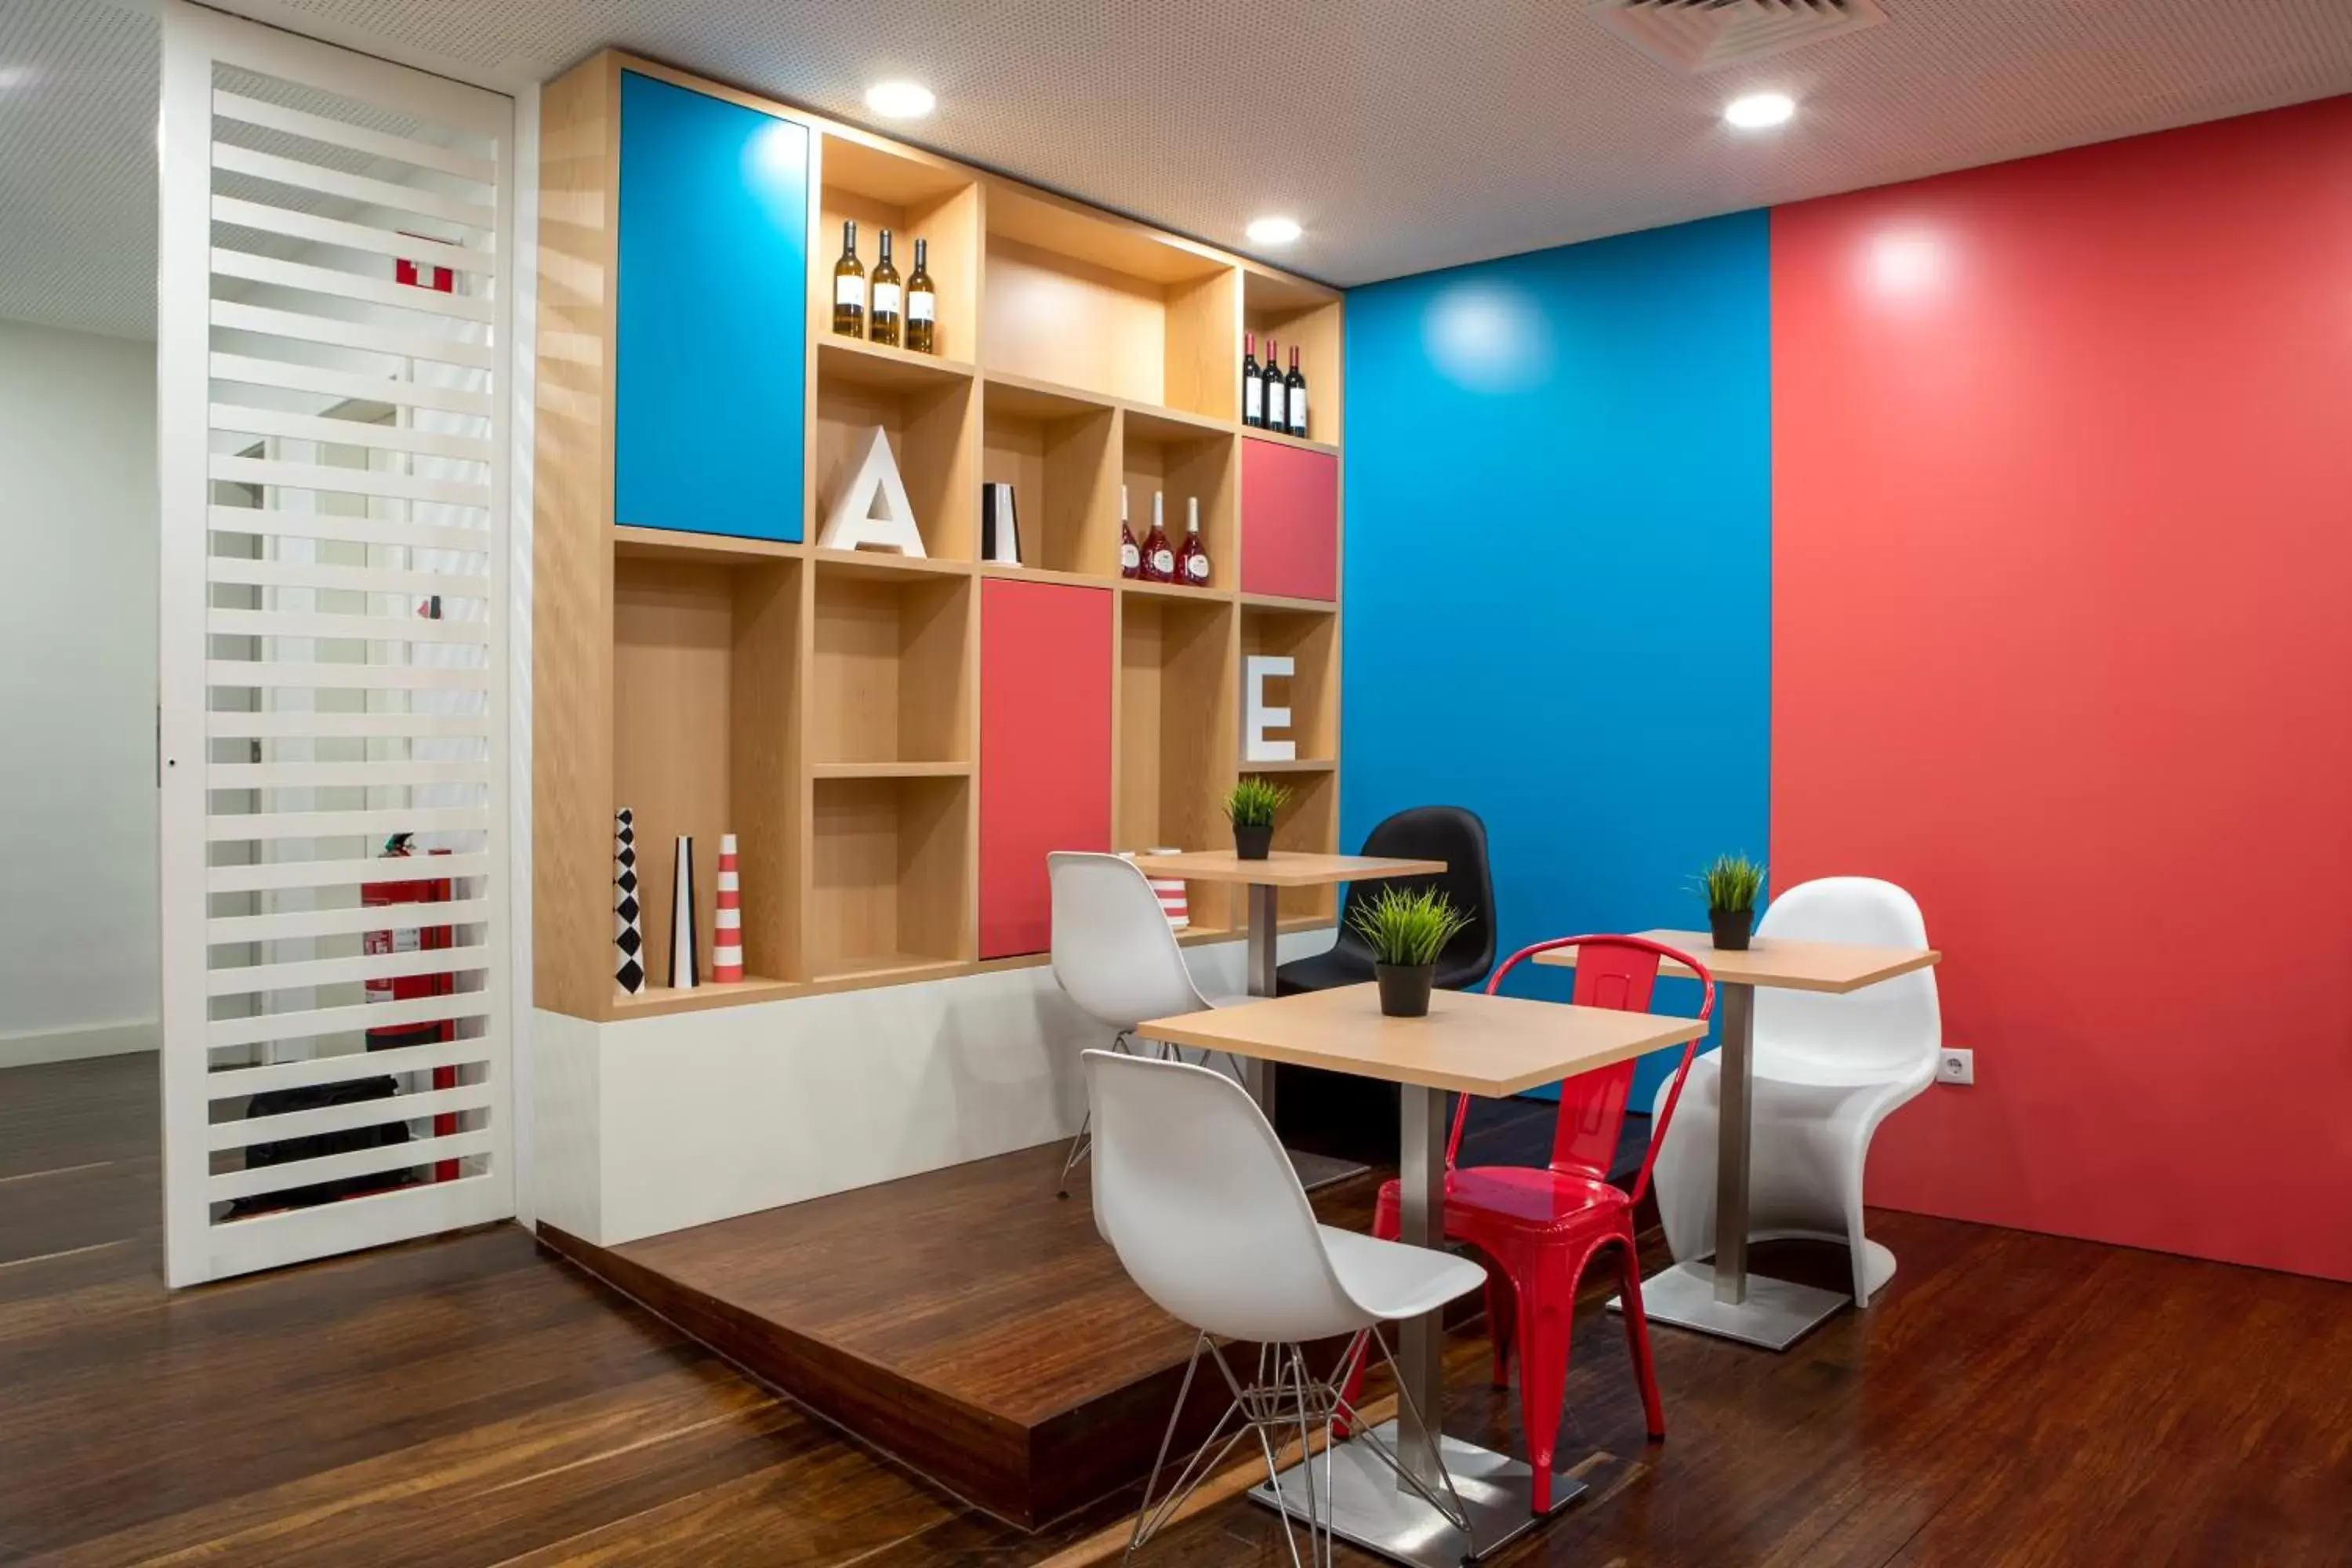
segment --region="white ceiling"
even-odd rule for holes
[[[1349,0],[1292,5],[1232,0],[1156,6],[1104,0],[227,0],[232,8],[467,73],[541,80],[608,41],[854,121],[866,83],[900,74],[933,87],[940,110],[910,135],[945,151],[1238,249],[1249,216],[1286,211],[1307,226],[1302,241],[1269,259],[1344,284],[1901,179],[2352,90],[2352,0],[1883,0],[1886,23],[1700,77],[1674,73],[1602,27],[1583,0]],[[131,334],[152,331],[153,22],[101,0],[0,0],[0,72],[29,68],[31,80],[0,91],[0,313]],[[1740,90],[1789,90],[1803,106],[1791,126],[1744,138],[1720,126],[1719,105]]]

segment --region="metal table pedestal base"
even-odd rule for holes
[[[1777,1352],[1784,1349],[1846,1305],[1851,1298],[1839,1292],[1747,1274],[1745,1301],[1735,1305],[1717,1300],[1714,1266],[1708,1261],[1681,1262],[1643,1281],[1643,1301],[1648,1320],[1732,1339]],[[1622,1311],[1621,1298],[1611,1298],[1609,1310]]]
[[[1492,1554],[1570,1504],[1587,1490],[1584,1483],[1555,1471],[1550,1514],[1539,1517],[1530,1512],[1531,1472],[1526,1464],[1450,1436],[1442,1438],[1443,1458],[1470,1516],[1469,1537],[1401,1482],[1367,1444],[1352,1441],[1336,1444],[1330,1456],[1330,1484],[1327,1489],[1322,1460],[1316,1458],[1315,1499],[1336,1536],[1368,1552],[1418,1568],[1458,1568],[1459,1563]],[[1282,1509],[1303,1524],[1307,1517],[1307,1497],[1297,1464],[1281,1472],[1279,1496],[1273,1482],[1262,1483],[1248,1495],[1261,1505]],[[1395,1420],[1378,1426],[1376,1435],[1396,1453],[1401,1440]]]

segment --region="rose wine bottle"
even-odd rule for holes
[[[905,346],[910,351],[935,354],[935,332],[937,297],[935,286],[927,269],[927,240],[919,237],[915,241],[914,270],[906,282],[905,305]]]
[[[1244,333],[1244,360],[1243,369],[1243,422],[1247,427],[1261,427],[1264,424],[1264,390],[1259,364],[1255,354],[1255,333]]]
[[[1213,564],[1202,541],[1198,497],[1189,497],[1186,534],[1177,559],[1177,580],[1190,586],[1208,586]]]
[[[1265,363],[1263,379],[1265,405],[1262,423],[1265,427],[1286,432],[1288,427],[1286,409],[1286,384],[1280,366],[1278,345],[1269,337],[1267,357]]]
[[[856,255],[856,225],[854,219],[844,221],[844,249],[835,268],[834,330],[837,334],[863,337],[866,305],[866,272]]]
[[[1128,487],[1122,485],[1120,494],[1121,533],[1120,538],[1120,576],[1126,579],[1139,579],[1141,574],[1141,552],[1129,525]]]
[[[1141,581],[1168,583],[1176,581],[1176,558],[1163,526],[1163,494],[1155,490],[1152,506],[1152,525],[1142,545]]]
[[[878,232],[879,256],[871,279],[871,301],[868,316],[868,340],[887,346],[899,345],[902,310],[901,278],[892,259],[892,233],[886,227]]]
[[[1290,352],[1289,369],[1286,381],[1286,403],[1289,433],[1303,438],[1307,435],[1307,384],[1299,366],[1299,350],[1295,343]]]

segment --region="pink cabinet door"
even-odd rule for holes
[[[1052,850],[1108,850],[1111,836],[1112,595],[1107,590],[989,578],[981,583],[979,956],[985,959],[1044,952],[1049,949],[1051,899],[1045,857]]]
[[[1330,601],[1337,598],[1339,469],[1335,456],[1265,440],[1244,438],[1242,472],[1243,591],[1249,593]]]

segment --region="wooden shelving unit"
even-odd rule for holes
[[[1265,765],[1296,794],[1276,841],[1285,847],[1338,849],[1338,605],[1243,592],[1245,441],[1339,455],[1341,297],[1248,260],[652,63],[604,54],[549,86],[544,100],[535,796],[537,993],[542,1005],[593,1020],[634,1018],[1040,963],[976,956],[983,770],[980,736],[982,588],[1002,577],[1112,592],[1110,797],[1114,848],[1216,845],[1226,837],[1216,801],[1239,772],[1239,679],[1246,652],[1290,654],[1298,762]],[[639,72],[810,128],[805,424],[776,437],[804,443],[801,541],[614,527],[612,474],[619,72]],[[622,996],[612,982],[611,815],[622,804],[635,810],[652,973],[665,976],[673,837],[695,834],[707,934],[719,834],[739,837],[751,980]],[[921,237],[940,296],[937,355],[833,335],[830,285],[844,218],[855,218],[869,267],[877,228],[892,228],[903,273]],[[919,523],[926,558],[826,551],[814,544],[837,490],[877,426],[887,433]],[[1299,344],[1310,385],[1310,440],[1238,425],[1244,328]],[[1207,588],[1123,582],[1117,575],[1121,485],[1139,539],[1158,490],[1172,538],[1196,496],[1215,574]],[[984,480],[1016,486],[1024,563],[980,563],[979,489]],[[1193,887],[1188,944],[1237,934],[1243,909],[1228,889]],[[1285,930],[1329,921],[1333,898],[1285,894]]]

